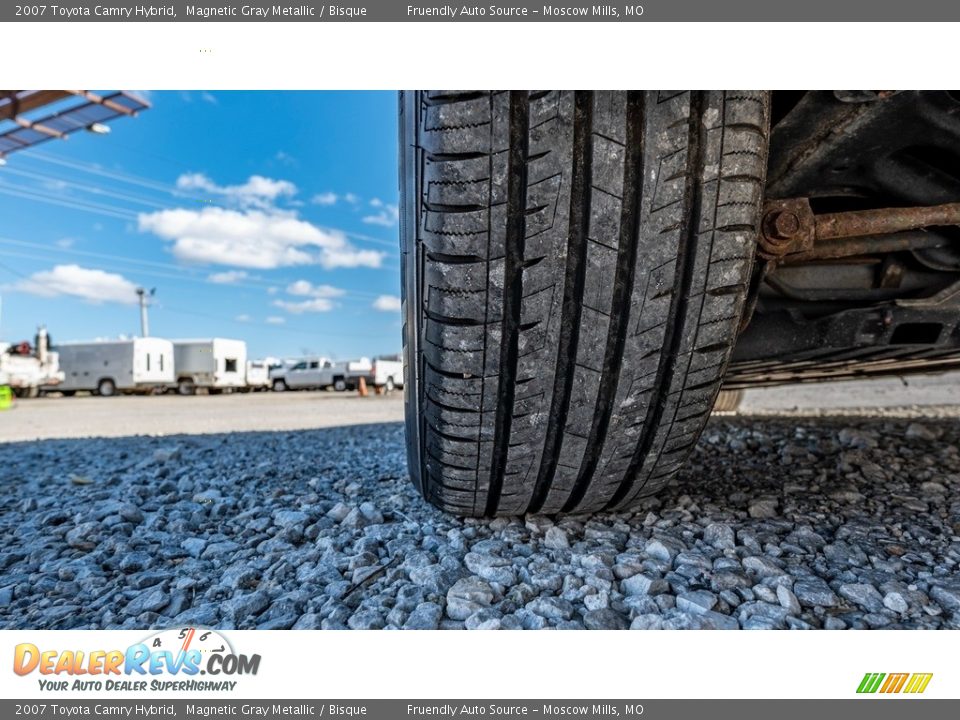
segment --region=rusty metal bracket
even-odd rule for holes
[[[770,200],[765,203],[759,239],[759,254],[766,259],[776,261],[831,259],[861,255],[871,251],[881,252],[929,245],[929,238],[903,236],[895,238],[889,236],[930,227],[960,225],[960,202],[926,207],[889,208],[815,215],[807,198],[784,200]]]
[[[761,231],[758,240],[760,247],[759,253],[765,259],[776,260],[787,255],[812,250],[815,238],[815,217],[808,199],[772,200],[765,202],[761,225]]]

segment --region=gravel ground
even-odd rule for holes
[[[960,628],[960,423],[950,418],[925,421],[882,417],[798,419],[714,418],[679,481],[634,514],[463,520],[444,515],[423,503],[406,480],[403,430],[397,423],[290,432],[46,441],[0,445],[1,467],[0,626],[8,628],[138,628],[190,624],[234,628]]]

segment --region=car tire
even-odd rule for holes
[[[102,397],[111,397],[115,395],[117,390],[115,383],[112,379],[107,378],[99,381],[97,387],[97,394]]]
[[[280,379],[275,379],[272,384],[272,390],[276,392],[283,392],[289,389],[287,385],[284,380]]]
[[[394,382],[393,377],[387,377],[384,387],[386,392],[389,393],[394,391],[396,386]]]
[[[345,380],[341,378],[339,378],[334,381],[333,387],[335,391],[339,392],[343,392],[347,390],[347,384]]]
[[[197,394],[197,389],[195,384],[191,379],[184,378],[177,381],[177,393],[181,396],[192,396]]]
[[[401,214],[407,443],[412,478],[426,499],[446,511],[469,516],[624,510],[663,487],[683,464],[711,413],[743,314],[760,217],[768,147],[770,99],[766,92],[414,92],[401,95]]]

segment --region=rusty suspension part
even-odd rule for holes
[[[897,238],[896,234],[934,226],[960,225],[960,202],[926,207],[892,208],[815,215],[807,198],[783,200],[772,200],[765,203],[759,243],[761,256],[768,260],[790,262],[847,257],[876,252],[911,249],[942,244],[937,240],[917,233]]]

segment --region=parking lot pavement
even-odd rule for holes
[[[960,426],[953,417],[920,421],[876,415],[844,418],[714,417],[677,482],[630,514],[464,520],[445,515],[423,502],[407,478],[402,423],[269,432],[50,440],[0,444],[0,537],[0,628],[141,628],[191,624],[224,628],[960,628]],[[399,400],[371,401],[316,398],[317,408],[368,408],[399,413]],[[238,413],[255,406],[272,407],[274,398],[201,398]],[[89,407],[125,408],[124,402],[91,400]],[[282,400],[310,408],[310,396]],[[243,423],[265,423],[265,417],[252,412]],[[141,400],[180,403],[180,398]]]
[[[398,421],[403,419],[402,392],[362,398],[355,392],[319,392],[260,393],[181,397],[177,395],[101,397],[50,397],[19,401],[14,409],[0,412],[0,442],[7,442],[55,438],[118,437],[132,435],[200,434],[270,430],[291,430]]]
[[[358,424],[403,421],[402,392],[364,398],[353,392],[340,393],[320,391],[180,397],[175,395],[102,398],[87,396],[69,398],[53,397],[19,401],[13,410],[0,412],[0,443],[53,438],[118,437],[134,435],[200,434],[253,431],[313,429]],[[893,416],[948,416],[960,414],[960,372],[942,375],[822,384],[752,389],[745,392],[740,413],[806,415],[857,413],[864,409]]]
[[[884,411],[897,415],[935,416],[954,415],[960,407],[960,373],[953,372],[934,375],[897,376],[862,380],[747,389],[740,405],[741,413],[779,414],[783,413],[812,415],[821,414],[834,414],[868,409],[872,412]]]

